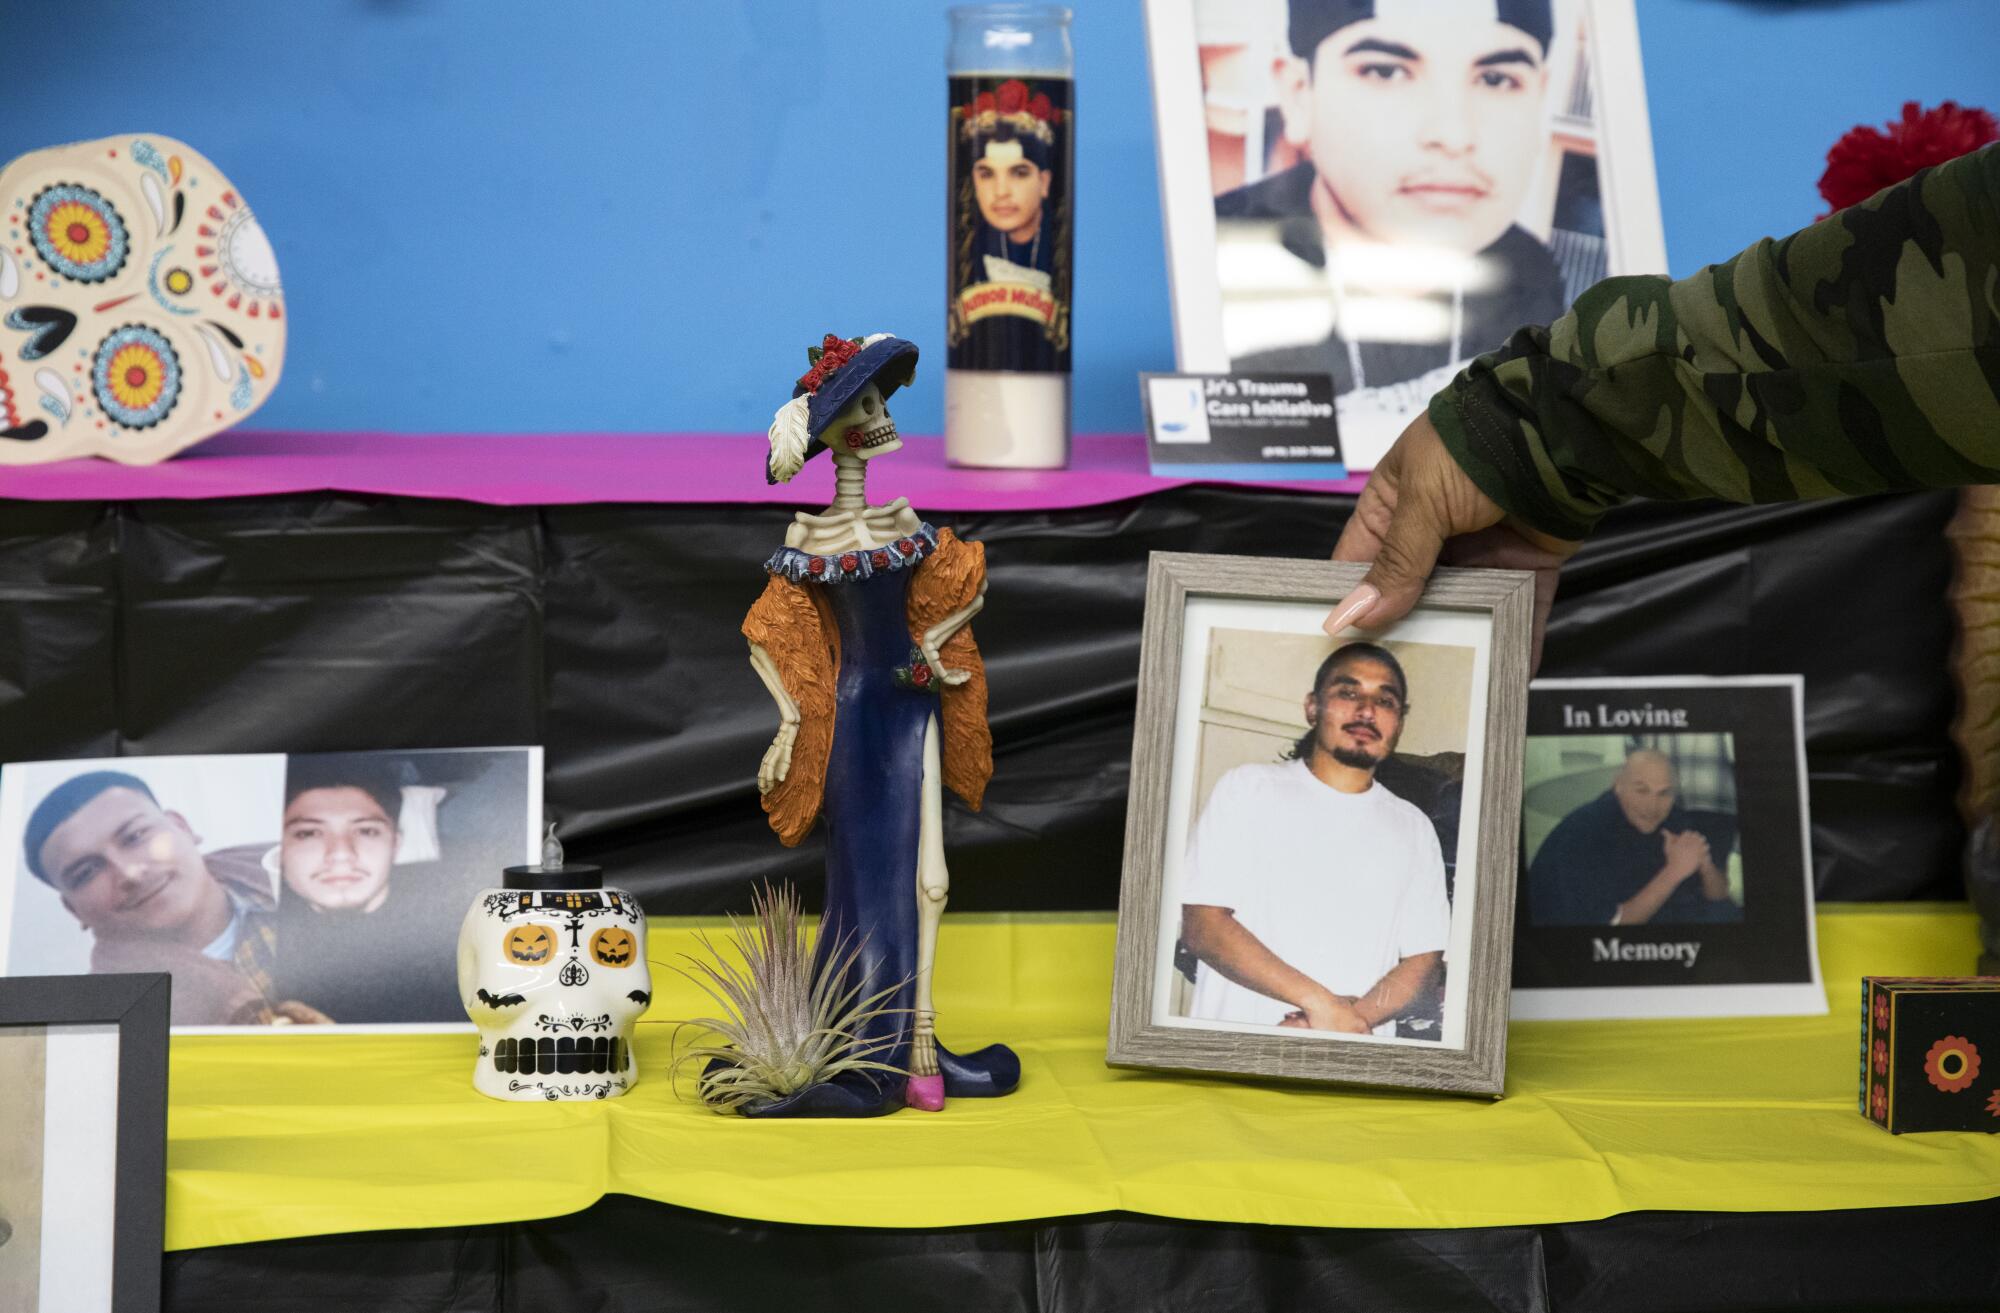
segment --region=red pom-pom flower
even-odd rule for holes
[[[1029,91],[1025,83],[1017,79],[1009,79],[998,86],[996,96],[998,112],[1006,115],[1017,114],[1027,109],[1030,98]]]
[[[2000,125],[1990,112],[1946,101],[1932,110],[1921,110],[1916,102],[1905,102],[1900,120],[1887,124],[1885,130],[1863,125],[1852,129],[1829,150],[1827,167],[1819,182],[1819,191],[1834,211],[1856,204],[1926,168],[1936,166],[2000,139]]]

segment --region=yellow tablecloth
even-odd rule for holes
[[[688,946],[693,922],[654,921],[655,1003],[637,1045],[647,1078],[624,1099],[587,1104],[497,1104],[471,1091],[472,1036],[305,1036],[176,1039],[172,1050],[167,1229],[168,1249],[376,1229],[486,1223],[563,1215],[614,1191],[723,1214],[782,1222],[933,1227],[1120,1210],[1191,1219],[1329,1227],[1444,1227],[1584,1220],[1640,1209],[1799,1210],[1960,1202],[2000,1195],[2000,1135],[1886,1135],[1856,1112],[1860,975],[1966,973],[1974,967],[1974,919],[1962,906],[1828,908],[1818,922],[1831,1014],[1807,1019],[1515,1024],[1504,1100],[1370,1093],[1112,1070],[1103,1064],[1114,938],[1109,916],[947,917],[938,992],[945,1037],[965,1047],[1005,1038],[1022,1052],[1025,1079],[1015,1096],[860,1122],[748,1123],[677,1099],[664,1078],[675,1018],[704,1011],[691,986],[662,965]]]

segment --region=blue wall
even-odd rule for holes
[[[943,6],[933,0],[168,0],[148,5],[0,0],[0,27],[14,56],[0,126],[0,159],[53,143],[146,130],[185,138],[229,172],[271,232],[285,278],[292,331],[285,380],[254,422],[265,428],[408,431],[762,430],[820,332],[894,330],[917,339],[932,365],[898,413],[911,432],[939,430],[943,265]],[[1812,219],[1823,152],[1851,124],[1890,119],[1905,99],[1955,99],[2000,110],[2000,0],[1637,0],[1670,259],[1677,274]],[[1076,422],[1084,432],[1138,429],[1136,370],[1172,366],[1140,0],[1076,0],[1080,95]]]

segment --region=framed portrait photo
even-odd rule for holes
[[[158,1313],[163,1235],[170,978],[163,974],[0,979],[0,1153],[0,1307],[11,1313]]]
[[[1382,634],[1327,636],[1321,626],[1329,610],[1363,577],[1363,565],[1156,552],[1150,563],[1108,1055],[1111,1064],[1497,1095],[1502,1092],[1532,575],[1508,571],[1440,569],[1412,614]]]
[[[1524,761],[1522,861],[1514,966],[1513,1016],[1520,1019],[1612,1019],[1671,1016],[1823,1014],[1827,1006],[1818,971],[1803,731],[1803,679],[1795,675],[1540,680],[1531,685]]]
[[[1497,347],[1519,327],[1555,320],[1580,291],[1608,275],[1667,271],[1633,0],[1146,0],[1178,369],[1184,372],[1323,372],[1332,378],[1341,444],[1349,469],[1368,470],[1434,393],[1472,357]]]

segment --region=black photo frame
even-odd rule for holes
[[[119,1034],[112,1291],[110,1313],[158,1313],[161,1297],[171,976],[163,973],[27,977],[0,980],[0,1027],[115,1025]]]

